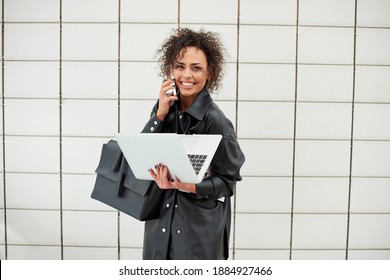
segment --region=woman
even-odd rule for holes
[[[151,117],[145,126],[143,132],[148,133],[209,134],[222,134],[222,139],[211,163],[207,174],[201,183],[197,184],[181,182],[175,178],[168,178],[168,170],[169,166],[157,165],[149,170],[151,177],[161,189],[166,191],[159,218],[145,223],[143,259],[227,259],[229,255],[228,249],[231,220],[231,204],[230,197],[234,194],[237,181],[242,180],[239,171],[245,159],[237,141],[232,123],[225,116],[211,98],[209,91],[217,90],[221,82],[224,59],[223,47],[217,36],[210,32],[199,31],[195,32],[189,29],[180,29],[165,41],[158,52],[162,75],[170,78],[162,83],[158,101],[152,111]],[[175,86],[178,94],[174,95],[172,91]]]

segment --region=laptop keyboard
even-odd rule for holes
[[[198,175],[207,157],[207,155],[202,155],[188,154],[188,158],[189,158],[192,165],[197,175]]]

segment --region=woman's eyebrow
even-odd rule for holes
[[[190,66],[192,66],[201,65],[201,66],[203,65],[199,62],[195,62],[197,63],[191,63]],[[185,65],[185,63],[184,62],[176,61],[176,64]]]

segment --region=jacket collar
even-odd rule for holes
[[[209,106],[212,102],[213,101],[209,93],[205,87],[199,94],[194,101],[185,111],[187,113],[199,120],[202,120]]]

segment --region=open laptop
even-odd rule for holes
[[[136,178],[141,179],[148,180],[152,179],[148,169],[153,168],[157,164],[161,163],[167,166],[169,170],[169,178],[176,178],[184,183],[198,183],[202,181],[209,166],[222,137],[221,135],[188,135],[165,133],[139,133],[135,134],[125,133],[117,133],[115,137],[124,155]]]

